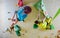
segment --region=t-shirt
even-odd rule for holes
[[[17,14],[17,17],[19,21],[23,21],[27,16],[26,12],[25,14],[24,11],[24,7],[20,7],[16,14]]]

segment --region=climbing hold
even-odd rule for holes
[[[59,8],[56,14],[53,16],[53,21],[59,14],[60,16],[60,8]]]
[[[48,22],[43,22],[43,26],[46,30],[47,23]]]
[[[31,13],[32,9],[30,8],[32,7],[26,6],[24,8],[24,13],[28,14]]]
[[[46,30],[50,30],[50,25],[47,25],[46,28]]]
[[[22,0],[18,0],[18,6],[21,7],[23,6],[23,1]]]
[[[60,30],[57,31],[60,32]]]
[[[21,31],[21,28],[17,25],[15,25],[14,28],[15,31]]]
[[[37,10],[41,10],[41,9],[45,12],[46,11],[45,6],[43,0],[39,0],[38,2],[34,4],[34,6]]]
[[[12,12],[7,12],[10,13]]]
[[[52,18],[46,18],[46,20],[44,20],[48,23],[51,23],[52,22]]]
[[[39,29],[46,29],[47,23],[45,22],[43,23],[38,24]]]
[[[38,24],[39,29],[43,28],[42,27],[42,23]]]
[[[34,29],[38,28],[38,25],[36,24],[35,23],[33,27]]]
[[[37,19],[35,22],[35,24],[38,24],[39,23]]]
[[[21,35],[20,31],[15,31],[17,36],[21,36]]]
[[[55,29],[54,25],[52,24],[51,23],[50,28],[51,30]]]
[[[34,4],[34,7],[38,10],[43,9],[41,8],[42,0],[39,0],[38,2]]]
[[[60,30],[58,30],[57,33],[57,38],[60,38]]]
[[[15,31],[17,36],[20,36],[21,35],[20,30],[21,32],[21,28],[17,25],[14,26],[14,31]]]

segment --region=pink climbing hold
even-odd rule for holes
[[[23,1],[22,0],[18,0],[18,6],[21,7],[23,6]]]

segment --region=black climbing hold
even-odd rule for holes
[[[35,22],[35,24],[38,24],[39,23],[37,19]]]

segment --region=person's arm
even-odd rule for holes
[[[16,14],[15,12],[12,18],[12,20],[13,20]]]
[[[14,20],[14,18],[16,14],[15,12],[12,18],[8,18],[8,20]]]

